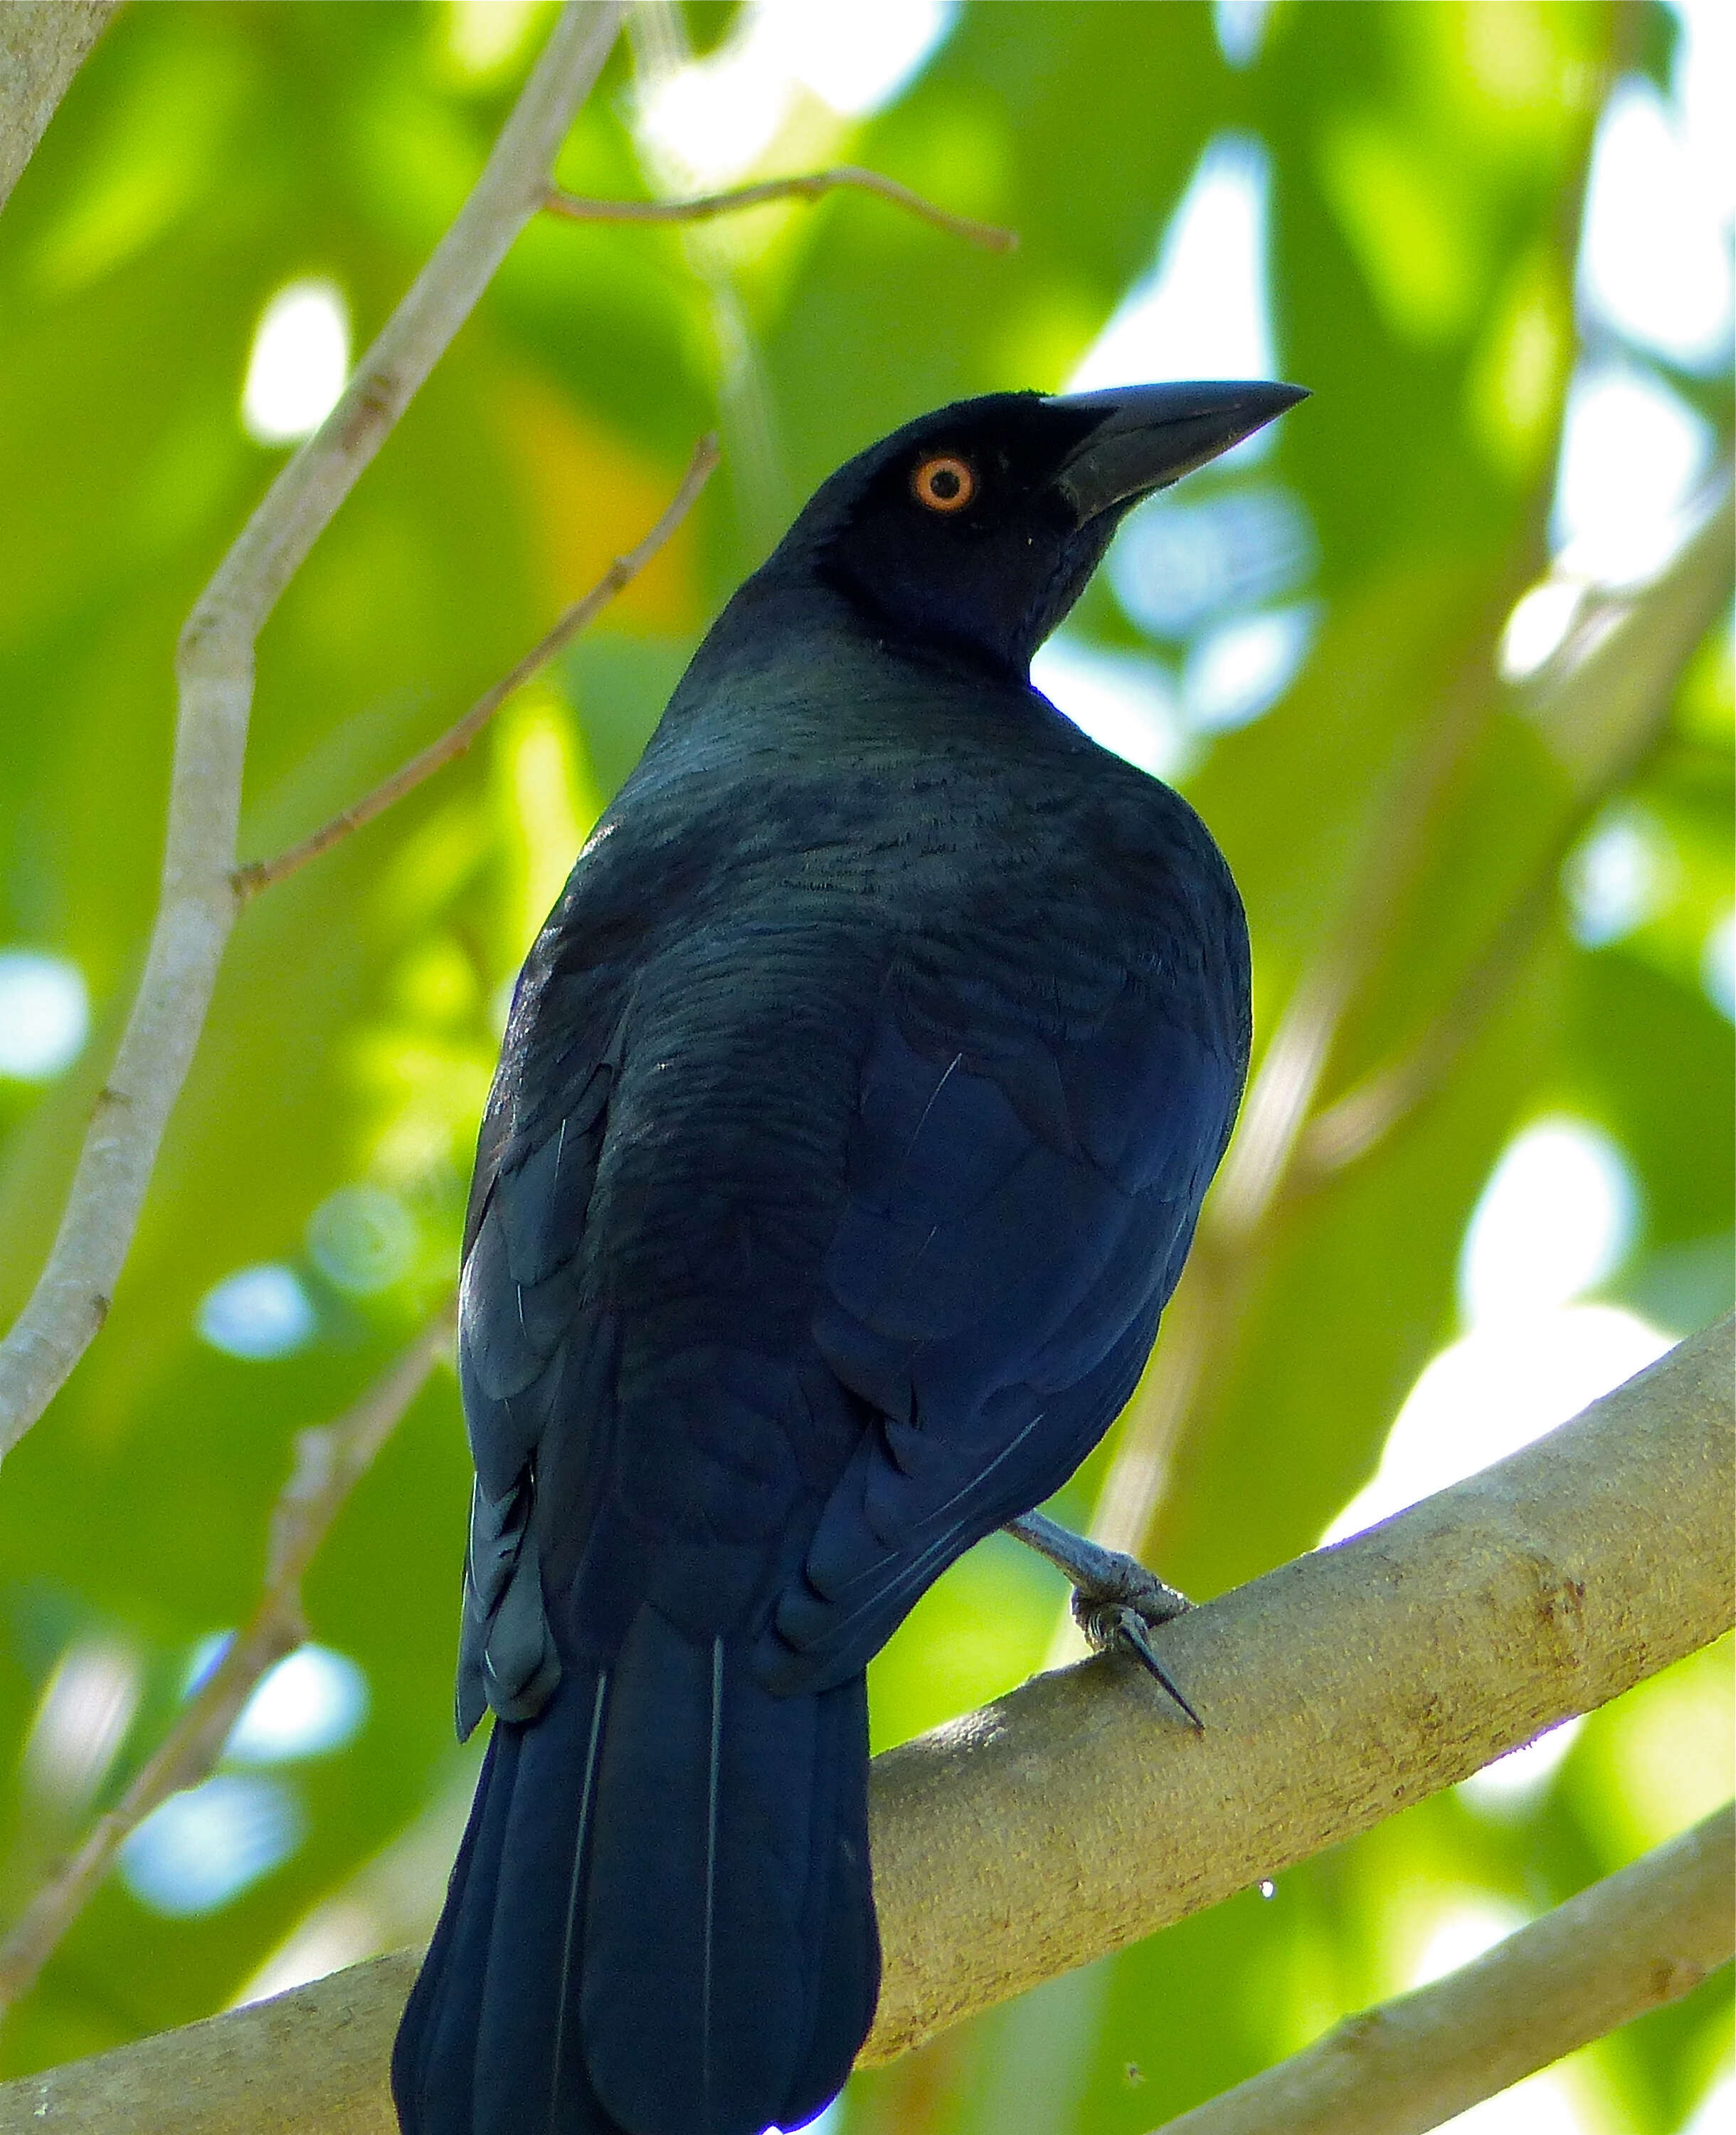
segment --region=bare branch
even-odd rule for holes
[[[1719,1634],[1732,1619],[1732,1320],[1727,1319],[1522,1452],[1347,1542],[1309,1554],[1177,1619],[1153,1636],[1207,1723],[1197,1736],[1131,1658],[1102,1657],[1036,1679],[997,1704],[877,1759],[871,1789],[874,1880],[887,1960],[880,2010],[864,2060],[883,2062],[961,2018],[1213,1904],[1377,1823],[1569,1716],[1594,1707]],[[386,2055],[415,1963],[400,1953],[177,2032],[0,2087],[0,2135],[31,2135],[44,2121],[76,2135],[375,2135],[387,2126]]]
[[[190,1068],[240,900],[235,884],[235,836],[252,691],[254,640],[282,591],[476,302],[515,238],[542,205],[556,152],[615,40],[623,0],[568,0],[469,198],[321,428],[283,470],[201,596],[181,636],[177,661],[180,701],[162,892],[143,976],[114,1064],[84,1144],[65,1214],[42,1277],[0,1348],[0,1455],[15,1445],[65,1380],[100,1326],[130,1245],[167,1120]]]
[[[119,0],[12,0],[0,10],[0,209],[3,207],[59,104],[117,7]]]
[[[830,191],[848,188],[868,192],[893,203],[942,230],[988,249],[1009,254],[1019,245],[1018,232],[947,211],[896,181],[871,170],[848,164],[812,173],[771,179],[730,191],[678,200],[640,201],[583,197],[551,187],[545,204],[549,211],[566,219],[591,222],[684,223],[713,218],[781,200],[816,201]]]
[[[686,473],[669,506],[642,540],[624,556],[617,557],[591,589],[568,608],[549,632],[447,732],[363,797],[312,835],[270,861],[251,863],[236,870],[234,879],[237,892],[246,898],[293,873],[386,810],[440,768],[464,753],[504,702],[560,651],[647,565],[678,528],[719,461],[717,440],[708,433],[696,445]]]
[[[428,1326],[352,1408],[327,1426],[301,1432],[296,1441],[296,1464],[270,1516],[264,1582],[251,1616],[115,1807],[99,1818],[81,1845],[32,1899],[0,1948],[0,2014],[27,1992],[53,1951],[107,1874],[123,1841],[162,1801],[209,1776],[248,1697],[268,1670],[306,1640],[301,1581],[349,1495],[422,1388],[451,1334],[457,1304],[450,1299]]]
[[[1303,2053],[1168,2123],[1157,2135],[1419,2135],[1643,2013],[1681,1997],[1731,1956],[1736,1937],[1730,1891],[1736,1858],[1736,1823],[1729,1806],[1509,1936],[1476,1960],[1423,1988],[1351,2017]]]

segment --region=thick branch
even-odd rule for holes
[[[959,2019],[1202,1909],[1366,1828],[1568,1716],[1592,1708],[1722,1633],[1731,1619],[1732,1321],[1724,1320],[1523,1452],[1345,1543],[1304,1556],[1165,1626],[1156,1640],[1207,1722],[1196,1736],[1133,1660],[1104,1658],[1037,1678],[1003,1702],[877,1760],[873,1788],[874,1876],[887,1959],[880,2015],[865,2058],[883,2061]],[[0,2135],[32,2135],[46,2113],[68,2135],[127,2127],[133,2135],[335,2135],[388,2130],[384,2060],[415,1961],[399,1954],[220,2018],[0,2089]]]
[[[42,1277],[0,1349],[0,1455],[9,1450],[40,1414],[99,1329],[131,1242],[168,1116],[186,1078],[240,901],[233,880],[243,764],[252,696],[254,642],[277,598],[476,303],[516,235],[541,206],[557,150],[602,65],[620,22],[621,0],[568,0],[467,204],[361,363],[329,418],[279,475],[196,603],[181,637],[177,661],[180,700],[162,891],[143,976],[113,1068],[83,1146],[65,1213]]]
[[[681,223],[707,220],[781,200],[815,201],[831,191],[847,188],[867,191],[900,206],[945,232],[992,250],[1008,253],[1018,247],[1018,232],[949,211],[887,176],[860,167],[842,165],[817,172],[775,178],[726,191],[675,200],[634,201],[584,197],[551,187],[545,203],[549,211],[568,220],[600,222]]]
[[[247,898],[296,871],[372,820],[467,749],[502,704],[568,644],[654,558],[679,525],[719,460],[716,438],[708,434],[699,442],[680,486],[661,516],[635,549],[615,559],[592,588],[567,609],[547,633],[452,727],[374,789],[298,844],[269,861],[252,863],[235,871],[236,890]]]
[[[1736,1823],[1729,1806],[1511,1935],[1479,1958],[1427,1987],[1351,2017],[1303,2052],[1167,2123],[1158,2135],[1419,2135],[1651,2009],[1681,1997],[1731,1956],[1736,1935],[1730,1892],[1736,1865]]]
[[[4,205],[76,73],[115,11],[119,0],[12,0],[0,9],[0,209]]]
[[[53,1951],[107,1874],[125,1839],[164,1799],[208,1778],[249,1695],[270,1668],[302,1644],[307,1634],[302,1605],[302,1579],[346,1501],[426,1382],[452,1331],[456,1302],[453,1299],[365,1394],[333,1423],[297,1435],[295,1465],[271,1516],[264,1581],[251,1617],[115,1807],[99,1818],[81,1845],[36,1893],[0,1947],[0,2014],[27,1992]]]

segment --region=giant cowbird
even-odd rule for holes
[[[966,400],[912,423],[833,475],[714,623],[634,772],[588,842],[520,977],[484,1123],[464,1236],[459,1369],[476,1471],[457,1693],[461,1734],[492,1708],[494,1728],[445,1909],[398,2036],[392,2079],[406,2135],[747,2135],[803,2123],[836,2094],[872,2022],[880,1968],[868,1851],[866,1663],[948,1562],[1057,1490],[1116,1416],[1144,1363],[1239,1103],[1250,1043],[1248,945],[1238,893],[1210,835],[1180,796],[1088,740],[1029,683],[1031,655],[1077,599],[1124,511],[1292,405],[1295,388],[1236,382]]]

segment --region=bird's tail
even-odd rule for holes
[[[544,1713],[525,1726],[497,1721],[440,1924],[406,2011],[393,2057],[393,2088],[404,2135],[753,2135],[770,2126],[797,2128],[839,2089],[872,2022],[880,1962],[866,1850],[867,1711],[863,1676],[815,1695],[772,1696],[749,1671],[745,1645],[693,1640],[647,1605],[607,1670],[570,1664]]]

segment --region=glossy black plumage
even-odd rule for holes
[[[482,1133],[465,1245],[460,1372],[477,1474],[460,1663],[459,1726],[498,1716],[463,1852],[394,2054],[394,2084],[406,2135],[748,2135],[807,2118],[837,2090],[872,2018],[879,1965],[867,1855],[865,1663],[946,1562],[1057,1489],[1115,1416],[1141,1369],[1239,1101],[1248,1051],[1247,945],[1239,899],[1209,835],[1177,796],[1090,743],[1028,685],[1029,656],[1080,592],[1126,506],[1288,406],[1289,388],[1212,385],[969,402],[921,419],[833,477],[706,639],[637,769],[588,845],[521,976]],[[930,511],[912,475],[935,452],[961,458],[976,488],[967,506]]]

